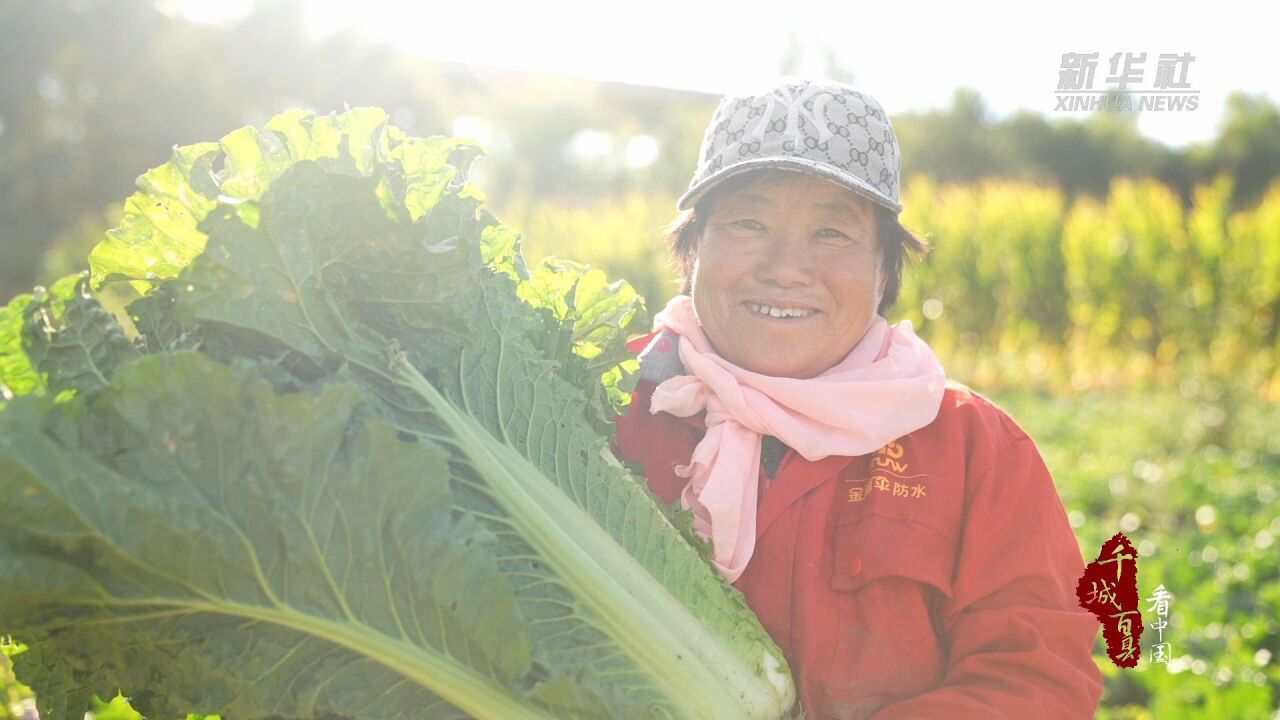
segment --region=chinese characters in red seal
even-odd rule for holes
[[[1124,668],[1136,667],[1141,656],[1140,640],[1143,630],[1137,585],[1137,551],[1124,533],[1118,533],[1102,545],[1101,551],[1095,560],[1087,565],[1077,585],[1077,595],[1080,606],[1092,612],[1102,624],[1108,655],[1117,666]]]

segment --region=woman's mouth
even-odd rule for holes
[[[742,304],[754,315],[763,319],[795,322],[817,314],[818,311],[807,308],[775,307],[748,302]]]

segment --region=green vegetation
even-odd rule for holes
[[[1135,670],[1121,670],[1110,663],[1100,638],[1094,653],[1107,682],[1099,718],[1271,718],[1280,700],[1280,568],[1275,561],[1280,530],[1280,407],[1254,399],[1248,389],[1215,383],[1186,382],[1180,391],[1141,391],[1049,396],[1027,391],[1007,391],[995,397],[1035,439],[1053,473],[1086,558],[1093,558],[1104,540],[1120,530],[1133,540],[1139,551],[1138,582],[1144,620],[1143,659]],[[1161,583],[1173,596],[1165,639],[1174,657],[1168,665],[1149,663],[1155,616],[1146,600]]]
[[[454,138],[407,138],[377,109],[356,109],[323,118],[293,111],[209,143],[178,147],[172,161],[141,176],[122,223],[89,256],[96,284],[126,282],[146,295],[128,305],[131,334],[92,297],[88,275],[18,299],[5,310],[8,345],[0,348],[7,405],[0,413],[0,576],[22,580],[0,584],[0,626],[29,647],[13,656],[18,677],[32,685],[44,717],[78,716],[92,699],[124,688],[136,709],[158,718],[194,711],[231,717],[781,717],[796,697],[785,659],[738,594],[707,560],[685,514],[672,516],[610,453],[610,415],[627,402],[636,362],[622,342],[648,322],[638,295],[625,284],[566,260],[526,269],[517,236],[479,206],[484,197],[465,175],[479,147]]]

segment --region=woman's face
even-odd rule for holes
[[[849,190],[814,176],[785,172],[783,179],[768,175],[714,202],[697,246],[692,282],[694,309],[706,335],[721,356],[743,368],[764,375],[800,378],[815,377],[844,359],[862,337],[874,316],[884,289],[880,268],[881,251],[872,204]],[[800,317],[773,317],[767,309],[803,312]]]

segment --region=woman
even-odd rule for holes
[[[891,326],[882,315],[896,298],[904,255],[926,247],[898,224],[900,154],[888,120],[876,100],[841,83],[790,79],[760,93],[723,98],[701,144],[700,162],[667,241],[684,276],[685,289],[656,316],[654,332],[629,344],[641,359],[640,377],[628,414],[617,419],[619,456],[642,465],[653,492],[694,512],[696,530],[711,541],[716,565],[743,594],[788,658],[809,718],[1091,717],[1101,696],[1101,674],[1090,656],[1098,623],[1076,604],[1074,589],[1084,564],[1052,479],[1032,439],[1001,408],[965,387],[947,381],[939,360],[905,320]]]

